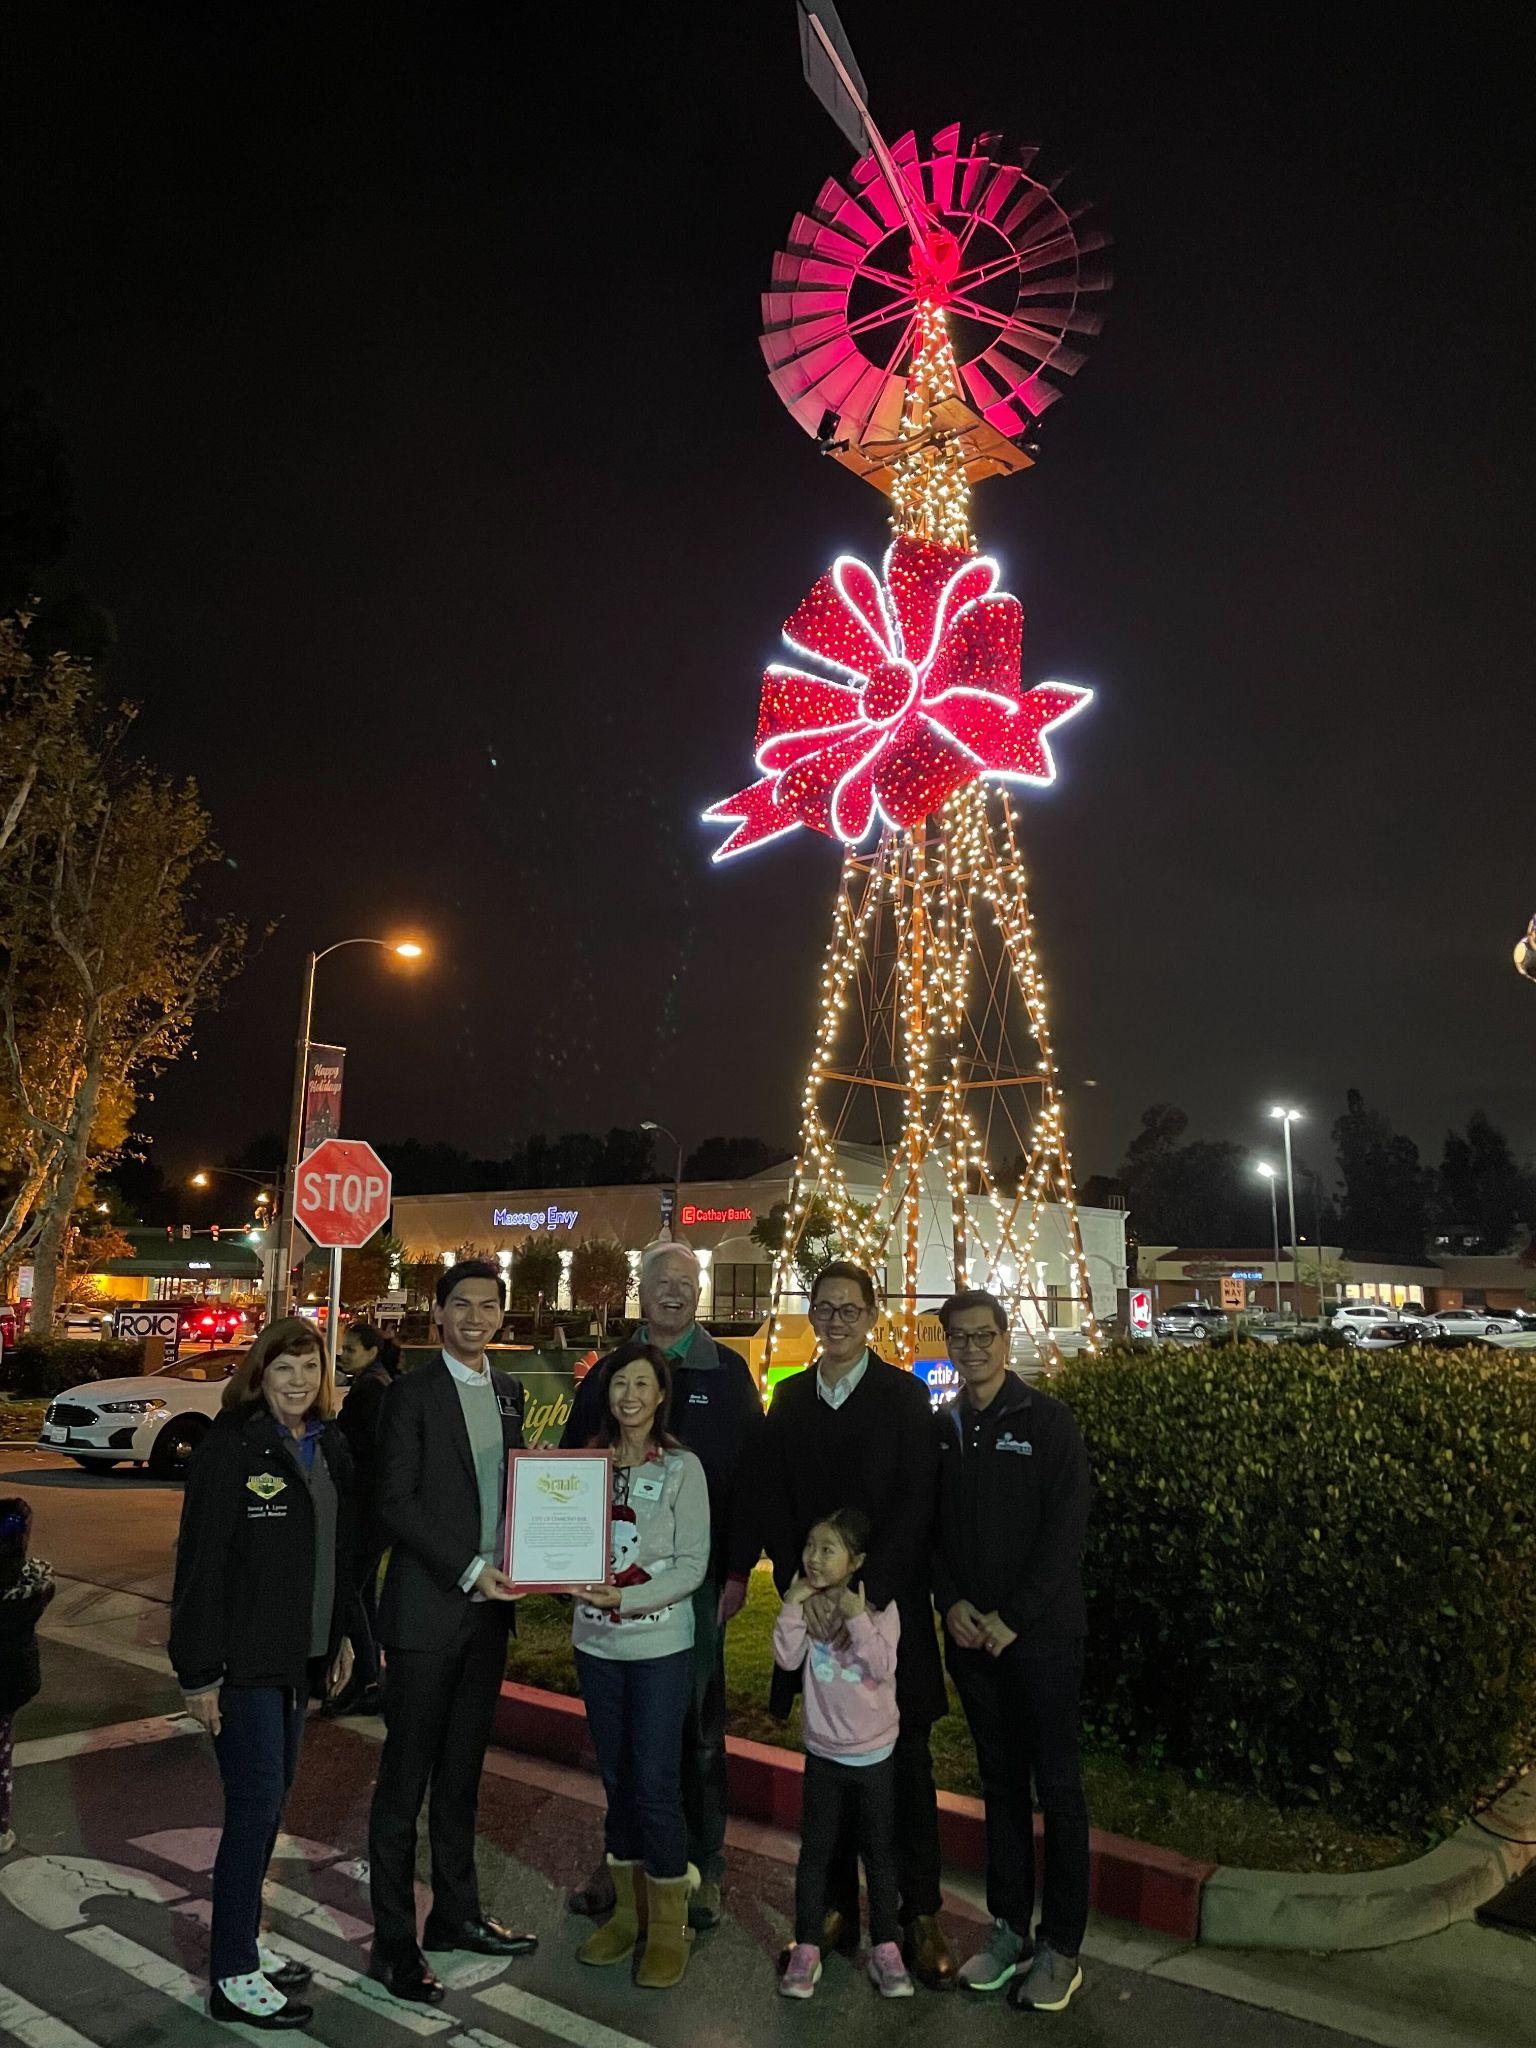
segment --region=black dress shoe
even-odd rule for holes
[[[260,2030],[291,2030],[306,2026],[313,2016],[313,2008],[290,1998],[274,2013],[263,2015],[249,2013],[234,2004],[215,1983],[210,1993],[208,2010],[211,2017],[219,2021],[238,2024]]]
[[[462,1922],[452,1929],[445,1929],[429,1921],[423,1935],[423,1948],[434,1951],[457,1950],[497,1957],[518,1957],[531,1954],[537,1950],[538,1941],[535,1935],[514,1933],[493,1920],[484,1918]]]
[[[287,1994],[305,1989],[312,1980],[313,1972],[311,1967],[295,1959],[288,1959],[279,1969],[261,1972],[273,1987]]]
[[[442,2004],[446,1989],[419,1954],[412,1954],[393,1960],[375,1953],[370,1961],[369,1976],[384,1984],[391,1994],[402,2001],[430,2005]]]

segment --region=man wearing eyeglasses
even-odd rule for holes
[[[954,1984],[955,1966],[937,1917],[941,1906],[938,1816],[929,1742],[931,1726],[948,1709],[928,1589],[936,1456],[928,1395],[922,1383],[869,1351],[877,1300],[872,1277],[854,1264],[836,1260],[822,1269],[813,1286],[809,1313],[819,1350],[814,1365],[779,1382],[768,1417],[761,1473],[761,1521],[776,1584],[783,1595],[798,1569],[806,1533],[821,1516],[852,1506],[869,1516],[873,1531],[861,1577],[868,1604],[879,1609],[896,1602],[901,1622],[896,1687],[901,1730],[895,1748],[898,1874],[906,1960],[917,1979],[935,1990]],[[840,1841],[821,1948],[857,1946],[859,1924],[856,1843]],[[803,1610],[810,1635],[832,1641],[844,1628],[839,1604],[831,1597],[808,1600]],[[775,1669],[770,1705],[780,1715],[788,1714],[799,1675]]]
[[[970,1290],[953,1295],[938,1311],[961,1391],[932,1416],[939,1466],[933,1586],[946,1637],[946,1659],[975,1743],[986,1812],[987,1904],[995,1925],[987,1945],[959,1968],[961,1986],[979,1994],[1007,1990],[1011,2004],[1032,2010],[1061,2011],[1083,1981],[1078,1959],[1089,1904],[1089,1826],[1079,1758],[1079,1703],[1086,1624],[1081,1563],[1090,1496],[1087,1456],[1070,1408],[1008,1371],[1008,1325],[1001,1303],[988,1291]],[[1032,1939],[1035,1886],[1032,1781],[1044,1819],[1044,1878],[1038,1938]]]

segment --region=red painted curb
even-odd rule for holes
[[[1217,1865],[1097,1829],[1091,1831],[1091,1902],[1099,1911],[1176,1938],[1192,1941],[1198,1937],[1202,1887]],[[500,1745],[588,1771],[595,1768],[581,1700],[507,1681],[502,1684],[493,1733]],[[799,1832],[803,1759],[799,1753],[732,1736],[727,1741],[731,1810],[737,1816],[792,1832]],[[945,1858],[950,1865],[979,1875],[985,1868],[984,1810],[978,1799],[939,1792],[940,1837]],[[1035,1825],[1038,1844],[1042,1823],[1037,1815]]]

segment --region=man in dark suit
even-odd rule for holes
[[[385,1710],[387,1730],[370,1817],[369,1845],[374,1933],[372,1972],[400,1999],[440,2004],[445,1989],[424,1958],[423,1948],[501,1956],[527,1955],[537,1946],[534,1936],[513,1934],[481,1913],[474,1857],[479,1780],[505,1664],[515,1592],[494,1561],[502,1554],[507,1452],[523,1447],[524,1389],[519,1379],[489,1367],[486,1351],[502,1320],[505,1289],[495,1265],[471,1259],[446,1269],[438,1280],[433,1320],[443,1343],[440,1357],[395,1381],[382,1403],[375,1505],[393,1545],[380,1604],[380,1638],[387,1651]],[[433,1906],[418,1942],[414,1890],[417,1822],[429,1784]]]
[[[938,1818],[929,1729],[948,1708],[929,1591],[929,1552],[938,1459],[926,1386],[868,1350],[877,1304],[871,1276],[853,1264],[836,1260],[822,1269],[811,1292],[810,1317],[819,1347],[816,1364],[779,1382],[768,1415],[761,1478],[761,1527],[781,1595],[797,1572],[807,1531],[820,1517],[851,1505],[869,1517],[873,1531],[861,1577],[869,1605],[882,1608],[895,1601],[901,1622],[896,1679],[900,1732],[894,1753],[897,1802],[897,1854],[906,1959],[914,1975],[931,1989],[949,1988],[956,1968],[937,1917],[941,1904]],[[856,1844],[847,1838],[840,1843],[822,1949],[856,1946],[859,1926]],[[830,1638],[844,1626],[834,1598],[806,1602],[807,1631]],[[797,1675],[776,1670],[769,1704],[787,1714]]]

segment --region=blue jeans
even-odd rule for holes
[[[578,1650],[575,1656],[591,1736],[607,1796],[604,1847],[616,1861],[643,1861],[650,1875],[661,1880],[684,1876],[689,1860],[681,1789],[681,1752],[683,1725],[693,1689],[693,1653],[690,1648],[661,1658],[624,1661],[599,1658]]]
[[[273,1688],[224,1686],[220,1694],[221,1728],[214,1742],[225,1798],[224,1824],[213,1872],[210,1974],[214,1982],[256,1971],[263,1882],[279,1828],[284,1802],[296,1771],[307,1703],[304,1693]]]

